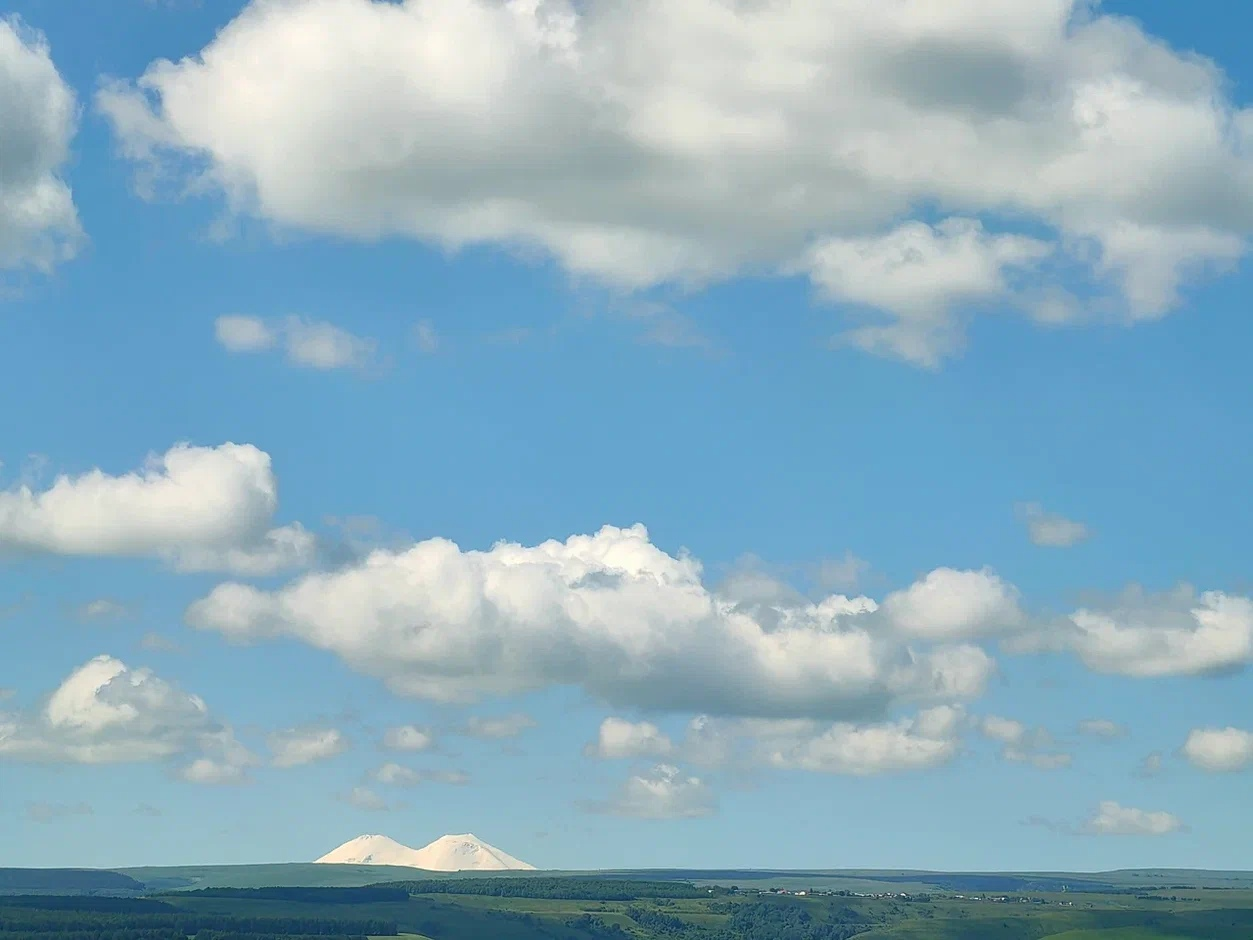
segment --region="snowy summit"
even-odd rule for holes
[[[316,860],[316,863],[343,864],[366,864],[403,866],[435,871],[535,870],[535,866],[517,859],[479,839],[472,833],[443,836],[420,849],[414,849],[397,842],[386,836],[377,834],[363,835],[349,841]]]

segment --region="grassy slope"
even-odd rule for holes
[[[1153,928],[1135,927],[1101,929],[1089,930],[1085,929],[1068,931],[1048,936],[1043,940],[1188,940],[1176,934],[1164,934]]]
[[[409,867],[365,865],[339,865],[304,863],[262,865],[153,867],[117,869],[122,873],[155,889],[222,887],[263,887],[286,886],[317,887],[354,887],[392,880],[412,879],[416,870]]]
[[[803,905],[820,921],[833,901],[858,909],[883,925],[862,935],[862,940],[1250,940],[1253,936],[1253,892],[1198,892],[1182,911],[1177,904],[1140,901],[1131,896],[1089,896],[1074,908],[943,900],[927,903],[845,898],[780,899],[778,903]],[[175,896],[171,901],[189,910],[261,916],[307,916],[332,918],[378,918],[396,921],[402,931],[438,940],[586,940],[565,925],[571,919],[585,912],[628,930],[638,940],[667,940],[637,927],[625,914],[626,903],[614,902],[445,895],[430,895],[404,902],[334,905]],[[662,910],[703,926],[716,927],[726,923],[727,915],[711,911],[708,900],[673,899]],[[1230,907],[1211,906],[1225,901]]]
[[[441,895],[415,898],[408,902],[389,902],[347,905],[343,904],[324,905],[283,901],[249,900],[177,896],[164,898],[188,911],[262,917],[285,917],[294,916],[333,919],[381,919],[395,922],[402,934],[414,934],[438,940],[586,940],[581,935],[565,927],[564,920],[578,913],[577,904],[590,906],[596,902],[567,902],[569,913],[563,916],[543,916],[532,924],[516,918],[523,911],[506,903],[490,908],[458,903],[467,899],[459,896]],[[524,899],[495,899],[517,903]]]
[[[862,935],[862,940],[1253,940],[1253,891],[1186,889],[1167,889],[1181,900],[1140,900],[1132,894],[1099,894],[1091,891],[1041,895],[1051,901],[1069,901],[1073,906],[1007,904],[938,898],[930,903],[860,898],[780,898],[778,903],[803,904],[821,921],[832,904],[857,908],[882,926]],[[670,940],[637,927],[625,914],[625,903],[611,902],[445,895],[430,895],[405,902],[335,905],[176,896],[175,901],[186,909],[263,916],[319,916],[333,919],[374,918],[393,920],[415,940],[588,940],[568,927],[567,922],[584,912],[625,928],[635,940]],[[348,886],[414,877],[414,869],[301,864],[291,865],[126,869],[125,873],[151,885],[263,887],[279,885]],[[798,887],[863,890],[853,884],[869,884],[877,890],[906,891],[908,872],[886,873],[900,881],[875,882],[865,879],[869,872],[831,874],[787,873]],[[726,915],[712,911],[704,899],[675,899],[663,909],[701,927],[719,927],[727,921]],[[1139,886],[1186,883],[1182,872],[1161,872],[1150,878],[1132,872]],[[597,877],[690,878],[695,872],[634,872],[595,873]],[[763,888],[774,878],[719,877],[716,882]],[[1196,881],[1239,883],[1238,876],[1207,873]],[[1092,878],[1132,880],[1130,875],[1114,873]],[[465,877],[433,873],[429,877]]]
[[[739,884],[745,887],[802,889],[809,887],[866,892],[901,891],[915,893],[944,889],[986,894],[1030,889],[1012,884],[1014,879],[1046,889],[1050,882],[1066,883],[1075,891],[1105,885],[1124,888],[1187,884],[1202,888],[1253,888],[1253,872],[1223,872],[1164,870],[1122,871],[1099,873],[952,873],[900,870],[751,871],[685,870],[631,870],[592,872],[481,873],[486,876],[519,877],[579,874],[604,878],[640,878],[646,880],[689,880],[701,884]],[[416,869],[388,866],[332,865],[294,863],[269,865],[153,867],[118,869],[122,873],[159,888],[194,887],[359,886],[382,881],[412,879]],[[1011,880],[1002,887],[985,887],[977,881],[989,877]],[[424,873],[422,877],[460,877],[451,873]]]

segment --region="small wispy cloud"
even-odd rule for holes
[[[1062,548],[1071,547],[1089,539],[1092,534],[1090,528],[1085,524],[1045,510],[1038,502],[1019,503],[1016,507],[1017,515],[1027,528],[1028,535],[1033,544],[1041,547]]]
[[[102,597],[84,603],[75,608],[74,612],[76,617],[81,621],[95,621],[117,619],[127,616],[130,612],[130,608],[125,604],[115,599]]]
[[[1132,807],[1125,807],[1115,801],[1102,801],[1083,825],[1082,831],[1095,835],[1120,836],[1162,836],[1181,831],[1185,828],[1181,820],[1169,812],[1161,811],[1149,811]]]
[[[1120,738],[1127,735],[1128,730],[1125,726],[1108,719],[1086,719],[1078,722],[1077,729],[1079,733],[1087,736],[1108,739]]]
[[[1136,776],[1144,778],[1150,778],[1158,776],[1162,772],[1164,761],[1162,753],[1154,751],[1145,756],[1138,766],[1135,772]]]
[[[370,779],[383,785],[401,787],[413,787],[426,783],[437,783],[458,786],[469,784],[470,776],[463,771],[435,769],[419,770],[394,763],[388,762],[370,772]]]
[[[340,795],[338,799],[356,808],[371,812],[387,812],[400,808],[401,804],[394,804],[390,803],[375,791],[365,786],[356,786],[346,793]]]
[[[978,729],[983,736],[1001,744],[1000,758],[1013,763],[1025,763],[1042,770],[1054,770],[1068,768],[1072,762],[1072,755],[1058,748],[1052,737],[1045,728],[1030,728],[1015,720],[989,714],[978,723]]]
[[[440,348],[441,342],[439,334],[433,322],[428,319],[421,319],[414,326],[411,333],[414,343],[421,352],[429,354],[435,353]]]
[[[220,346],[230,352],[240,354],[253,354],[281,349],[290,365],[325,371],[351,368],[363,370],[376,365],[377,342],[373,339],[359,336],[328,322],[295,317],[273,320],[243,315],[227,315],[216,318],[214,325],[215,338]]]
[[[148,631],[141,637],[138,644],[141,649],[151,652],[177,652],[180,646],[172,640],[156,632]]]
[[[462,735],[484,739],[505,739],[515,737],[537,724],[530,716],[520,713],[515,713],[506,716],[487,718],[476,716],[470,717],[459,730]]]

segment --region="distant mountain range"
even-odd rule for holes
[[[356,864],[402,866],[431,871],[482,871],[535,870],[535,866],[528,864],[481,840],[471,833],[443,836],[419,849],[408,847],[386,836],[377,834],[362,835],[347,842],[317,859],[316,864]]]

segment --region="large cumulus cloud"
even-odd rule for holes
[[[571,273],[626,288],[715,281],[746,273],[807,276],[825,294],[868,314],[845,338],[862,347],[930,365],[958,350],[969,311],[1008,306],[1050,323],[1098,310],[1128,320],[1160,317],[1178,303],[1180,285],[1198,271],[1240,258],[1253,218],[1253,113],[1232,103],[1220,69],[1202,57],[1173,50],[1128,20],[1102,14],[1078,0],[909,0],[872,4],[856,0],[744,3],[737,0],[404,0],[255,0],[194,57],[152,63],[138,80],[113,82],[97,98],[125,152],[142,164],[194,175],[226,196],[236,210],[299,229],[369,239],[396,234],[451,248],[485,243],[545,252]]]
[[[399,693],[439,701],[472,701],[484,695],[508,695],[555,685],[575,686],[611,704],[717,714],[848,717],[878,716],[895,703],[951,701],[978,696],[994,666],[989,654],[966,640],[1022,616],[993,573],[939,571],[880,612],[872,599],[834,595],[817,602],[742,605],[706,587],[699,562],[688,556],[672,556],[652,544],[644,527],[605,527],[596,533],[530,546],[502,542],[486,551],[467,551],[442,538],[420,542],[403,551],[376,551],[361,562],[335,571],[313,573],[272,592],[233,582],[221,585],[188,609],[189,623],[241,641],[289,635],[336,654],[362,673],[379,677]]]

